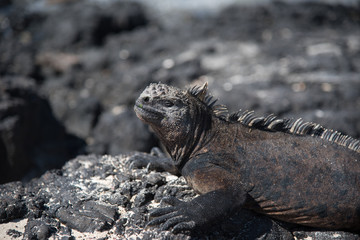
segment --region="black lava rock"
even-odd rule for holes
[[[47,101],[36,93],[34,83],[30,80],[22,78],[5,78],[0,83],[0,152],[0,182],[4,182],[12,180],[20,180],[30,169],[34,169],[33,176],[35,176],[50,168],[59,168],[67,160],[76,155],[84,144],[82,140],[66,133],[64,128],[54,117]]]
[[[25,201],[23,198],[26,194],[22,182],[12,182],[6,184],[0,185],[0,223],[3,223],[13,219],[20,218],[24,217],[28,210],[26,206]]]
[[[138,120],[132,108],[128,108],[124,106],[115,106],[109,111],[103,113],[92,133],[93,143],[89,145],[88,151],[100,154],[109,154],[114,155],[134,150],[134,145],[140,151],[150,151],[150,149],[158,144],[158,141],[153,134],[149,132],[148,127]]]
[[[138,3],[119,1],[15,0],[0,2],[0,127],[0,182],[20,179],[23,175],[34,176],[48,168],[60,167],[69,158],[76,155],[84,142],[78,138],[85,139],[89,153],[119,155],[115,157],[89,155],[75,158],[58,170],[52,170],[29,182],[13,182],[0,185],[0,232],[9,237],[45,239],[49,237],[68,239],[82,238],[203,239],[304,239],[310,238],[329,239],[358,239],[358,235],[346,232],[317,231],[316,229],[296,228],[247,211],[240,211],[227,220],[191,235],[187,233],[175,235],[167,231],[160,231],[157,227],[144,229],[148,220],[148,211],[156,207],[164,196],[173,196],[189,202],[196,195],[186,184],[183,178],[142,169],[129,169],[126,161],[135,155],[122,153],[134,150],[147,151],[158,143],[149,130],[135,116],[132,110],[135,100],[149,82],[161,82],[181,87],[208,82],[211,93],[234,112],[240,108],[253,110],[260,115],[272,113],[289,118],[303,118],[360,138],[360,80],[359,6],[305,2],[289,4],[277,1],[266,5],[252,6],[236,5],[226,8],[216,15],[197,14],[203,9],[197,9],[195,14],[186,13],[183,20],[170,27],[150,16],[144,7]]]
[[[148,220],[148,212],[158,206],[161,199],[153,196],[175,196],[184,201],[189,201],[197,195],[188,187],[183,177],[178,177],[165,172],[150,172],[146,169],[128,169],[129,162],[137,153],[114,157],[108,156],[99,157],[92,155],[78,157],[66,163],[61,170],[47,172],[39,178],[24,184],[16,182],[0,185],[0,222],[0,229],[4,229],[7,235],[15,237],[22,236],[26,239],[45,239],[49,237],[70,239],[79,238],[106,238],[110,239],[135,238],[143,235],[145,239],[253,239],[291,239],[295,236],[299,239],[314,237],[321,239],[355,239],[359,237],[355,234],[341,231],[329,232],[285,224],[247,210],[241,210],[222,222],[218,222],[194,233],[184,233],[175,235],[168,231],[160,231],[158,227],[145,227]],[[14,229],[14,221],[24,224]]]

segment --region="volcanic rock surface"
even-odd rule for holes
[[[237,212],[229,220],[209,227],[209,231],[174,235],[170,232],[162,232],[157,228],[144,228],[149,210],[157,206],[163,196],[175,196],[188,201],[196,195],[186,184],[183,178],[144,169],[130,169],[128,161],[159,145],[151,130],[137,119],[132,109],[135,99],[150,82],[161,82],[183,88],[208,81],[210,92],[232,111],[243,109],[255,110],[258,115],[274,113],[282,117],[302,118],[359,138],[360,132],[360,5],[329,4],[317,2],[286,4],[279,1],[261,5],[236,5],[225,8],[216,14],[184,13],[182,20],[170,25],[165,24],[146,7],[136,2],[115,1],[55,0],[12,0],[0,2],[0,180],[8,183],[0,185],[0,235],[6,238],[45,239],[49,237],[68,239],[79,238],[182,239],[356,239],[360,236],[351,233],[323,231],[292,226],[246,211]]]

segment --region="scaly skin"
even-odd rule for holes
[[[228,216],[232,211],[241,207],[250,209],[282,221],[320,228],[338,230],[360,231],[360,157],[359,144],[356,140],[311,123],[292,123],[270,120],[254,127],[257,118],[240,121],[242,114],[236,122],[227,117],[223,117],[216,113],[217,109],[206,95],[206,86],[185,91],[162,84],[152,84],[143,91],[135,105],[135,111],[140,119],[151,126],[172,157],[173,167],[166,163],[167,169],[176,168],[185,178],[187,182],[200,196],[189,202],[182,202],[173,198],[163,200],[173,206],[156,210],[150,214],[155,218],[148,224],[153,225],[164,223],[161,228],[166,229],[173,227],[173,231],[191,230]]]

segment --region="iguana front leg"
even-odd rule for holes
[[[153,149],[152,147],[150,154],[144,153],[136,153],[131,156],[128,161],[129,168],[143,168],[147,167],[151,170],[161,171],[165,171],[175,175],[179,175],[180,174],[176,167],[175,166],[171,158],[167,157],[159,148],[155,147]]]
[[[204,227],[213,222],[220,221],[225,217],[229,215],[233,210],[242,205],[245,201],[246,196],[244,192],[234,197],[234,192],[226,190],[215,190],[202,195],[189,202],[184,202],[179,200],[174,197],[165,197],[162,201],[172,206],[170,207],[156,209],[150,213],[150,217],[154,217],[147,225],[157,225],[163,223],[161,227],[162,230],[167,230],[173,227],[172,231],[175,233],[186,230],[192,230]]]
[[[172,227],[174,232],[185,230],[192,230],[196,228],[201,228],[215,221],[217,221],[229,215],[234,210],[242,206],[245,202],[247,194],[242,188],[241,185],[232,174],[232,173],[215,164],[211,164],[206,158],[196,158],[187,163],[181,173],[185,178],[190,186],[201,195],[191,201],[187,202],[180,201],[173,197],[164,198],[163,201],[171,205],[170,207],[156,209],[150,213],[150,217],[155,218],[147,225],[157,225],[163,223],[162,229],[166,230]]]

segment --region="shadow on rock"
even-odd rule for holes
[[[5,182],[22,179],[27,172],[25,179],[31,177],[38,176],[48,169],[61,167],[65,162],[79,153],[84,145],[84,141],[72,135],[67,134],[64,127],[54,118],[52,111],[47,100],[38,95],[35,90],[35,85],[31,80],[20,78],[5,78],[0,83],[0,161],[1,166],[0,171],[0,182]]]

